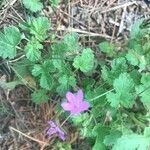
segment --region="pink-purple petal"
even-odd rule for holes
[[[62,130],[61,131],[59,127],[58,129],[58,134],[59,138],[61,138],[64,142],[65,138],[65,134]]]
[[[62,138],[63,142],[66,138],[65,139],[65,134],[63,133],[64,134],[60,133],[58,134],[60,135],[58,135],[61,140]]]
[[[71,103],[75,101],[75,95],[73,93],[69,92],[68,91],[66,95],[67,101]]]
[[[80,90],[75,94],[71,93],[72,92],[67,92],[66,97],[68,101],[67,102],[63,102],[61,105],[65,111],[70,111],[71,115],[75,115],[80,113],[89,109],[90,105],[89,102],[85,101],[83,98],[83,92],[84,91]]]
[[[65,111],[69,111],[72,110],[72,105],[69,103],[65,102],[64,101],[61,105]]]
[[[50,139],[53,135],[54,135],[58,136],[60,139],[65,140],[65,133],[59,128],[57,124],[55,124],[51,119],[50,121],[48,121],[49,126],[50,124],[50,128],[46,131],[48,132],[46,132]],[[52,128],[52,126],[53,126],[53,127]]]
[[[81,105],[80,104],[80,109],[83,111],[88,110],[90,106],[90,105],[87,101],[83,101]]]
[[[48,121],[48,123],[51,127],[55,128],[53,127],[56,127],[56,124],[52,121],[50,121],[52,120]]]
[[[76,98],[78,103],[79,106],[80,104],[83,100],[83,92],[84,91],[80,90],[77,92]]]
[[[71,115],[76,115],[80,113],[81,113],[80,109],[72,109],[71,111]]]

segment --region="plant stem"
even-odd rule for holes
[[[137,124],[143,128],[147,127],[146,126],[145,124],[140,121],[136,119],[133,113],[131,115],[130,113],[128,114],[133,121]]]
[[[134,113],[130,113],[124,109],[122,109],[124,113],[126,113],[131,119],[132,120],[141,127],[144,128],[146,127],[146,125],[140,121],[135,117]]]
[[[94,98],[90,99],[90,101],[92,101],[104,96],[110,92],[114,90],[115,89],[112,89],[108,91]]]
[[[61,123],[60,127],[62,127],[71,116],[71,114]]]
[[[21,55],[21,56],[13,60],[10,60],[9,63],[15,63],[15,62],[20,60],[21,59],[25,57],[25,55]]]
[[[18,46],[16,46],[17,49],[22,50],[22,48]]]

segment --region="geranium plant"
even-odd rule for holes
[[[67,121],[74,127],[75,127],[80,137],[88,140],[90,148],[94,150],[104,150],[108,149],[117,150],[146,150],[150,149],[150,43],[150,29],[143,19],[138,20],[133,26],[130,34],[129,41],[125,41],[123,45],[119,45],[105,41],[97,45],[100,52],[95,53],[94,49],[88,47],[84,47],[79,41],[80,35],[76,33],[65,33],[63,39],[57,38],[51,30],[51,22],[46,16],[37,15],[37,17],[31,17],[18,25],[5,27],[0,33],[0,57],[6,60],[7,64],[15,74],[16,76],[17,83],[27,85],[32,92],[32,99],[35,104],[40,105],[43,103],[48,103],[52,98],[57,96],[62,100],[58,102],[59,110],[63,111],[59,117],[48,120],[48,129],[45,131],[49,138],[59,137],[61,140],[61,144],[66,144],[68,132],[67,127],[63,128],[63,126]],[[40,0],[31,0],[29,1],[23,0],[23,3],[27,10],[35,13],[42,10],[43,6]],[[97,57],[97,53],[102,56],[106,57]],[[60,120],[65,120],[61,125]],[[120,50],[117,50],[118,45]],[[95,73],[98,76],[95,78]],[[66,94],[66,99],[64,99]]]

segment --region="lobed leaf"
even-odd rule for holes
[[[33,62],[39,60],[41,57],[41,53],[40,49],[43,49],[43,45],[38,42],[40,41],[38,41],[34,38],[32,38],[27,44],[25,47],[26,56],[29,60]]]
[[[23,0],[23,3],[26,8],[33,12],[41,11],[43,7],[43,4],[39,1],[41,0]]]
[[[114,55],[114,49],[115,49],[114,45],[109,42],[105,41],[106,42],[101,42],[99,45],[100,50],[105,53],[106,53],[106,55],[110,56],[110,57]]]
[[[66,75],[67,74],[60,76],[58,80],[59,84],[58,88],[57,86],[57,91],[60,95],[64,95],[67,91],[68,90],[72,87],[74,87],[76,84],[76,80],[74,76]]]
[[[146,107],[150,109],[150,74],[148,73],[146,73],[142,75],[141,81],[141,85],[137,86],[136,89],[137,95],[138,93],[141,98],[141,100]]]
[[[41,90],[34,91],[34,93],[32,93],[31,97],[32,95],[32,101],[36,103],[37,104],[39,104],[44,103],[48,101],[47,91],[43,89],[39,89]]]
[[[30,32],[30,34],[34,35],[37,40],[41,41],[45,40],[48,36],[48,33],[47,33],[50,27],[50,23],[47,17],[38,17],[36,18],[30,18],[30,20],[27,20],[29,21],[23,23],[20,25],[23,30],[26,30]]]
[[[111,106],[117,108],[119,105],[120,104],[125,107],[128,108],[132,107],[134,102],[135,97],[134,90],[134,85],[135,87],[133,80],[128,73],[122,73],[118,78],[114,80],[113,86],[115,90],[115,93],[113,92],[108,93],[107,95],[107,99],[110,103]]]
[[[10,26],[8,27],[4,27],[4,32],[2,32],[4,33],[0,32],[0,56],[3,58],[14,58],[16,55],[16,50],[17,46],[19,43],[21,39],[21,35],[18,29],[19,28],[17,28],[14,26]]]
[[[107,66],[103,66],[102,69],[102,78],[106,81],[108,82],[106,83],[112,84],[115,79],[119,77],[120,74],[126,72],[128,67],[126,61],[127,60],[123,57],[119,57],[119,58],[114,59],[111,64],[111,68],[110,70]]]
[[[40,85],[43,89],[44,88],[48,90],[51,90],[53,86],[53,80],[51,74],[50,76],[50,72],[54,72],[55,70],[54,65],[53,67],[52,61],[46,60],[45,60],[43,64],[35,64],[32,70],[32,74],[37,77],[39,77],[40,81]]]
[[[93,51],[89,48],[86,49],[85,48],[80,56],[76,56],[74,60],[73,65],[76,69],[80,69],[82,72],[86,73],[92,71],[92,70],[94,67],[94,56]]]
[[[131,134],[129,135],[124,135],[118,139],[114,146],[113,145],[113,149],[111,150],[148,150],[150,147],[150,137],[146,137],[142,135],[135,134]]]

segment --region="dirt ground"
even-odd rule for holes
[[[100,42],[101,40],[106,39],[120,43],[124,40],[128,39],[128,34],[134,21],[140,18],[150,18],[150,9],[143,0],[84,0],[62,0],[59,5],[57,9],[53,10],[47,0],[43,0],[44,8],[42,14],[48,17],[51,21],[52,26],[51,31],[56,33],[57,37],[62,37],[65,32],[77,32],[82,38],[82,44],[89,47],[96,48],[96,44]],[[56,106],[60,99],[56,97],[57,101],[44,105],[37,107],[31,102],[31,92],[29,88],[23,85],[18,86],[12,90],[6,87],[5,89],[0,83],[0,150],[34,150],[51,149],[55,150],[55,145],[53,139],[51,142],[51,146],[46,146],[48,141],[45,135],[45,131],[47,120],[55,115],[56,115],[53,109],[55,104]],[[23,6],[20,0],[0,0],[0,29],[7,25],[13,25],[25,20],[28,13]],[[84,149],[88,150],[88,143],[85,141],[79,138],[77,131],[74,129],[70,128],[71,131],[68,141],[73,144],[74,150],[80,150]],[[0,60],[0,81],[10,81],[15,78],[14,74],[11,72],[5,63],[5,60]]]

